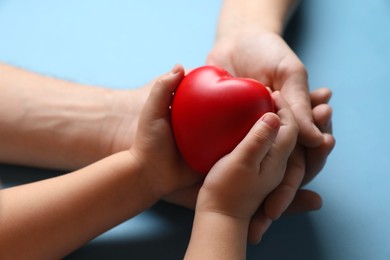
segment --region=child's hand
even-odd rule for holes
[[[322,132],[324,137],[324,141],[320,146],[312,148],[306,148],[298,143],[290,156],[283,181],[278,187],[269,194],[262,205],[252,218],[250,225],[248,239],[252,243],[258,243],[272,222],[280,217],[282,213],[299,213],[321,208],[322,202],[321,197],[316,193],[301,187],[317,174],[323,167],[327,157],[335,145],[335,140],[332,134],[332,109],[328,104],[332,94],[329,89],[324,88],[315,90],[310,94],[311,100],[313,118],[316,125]],[[304,158],[307,158],[306,164]]]
[[[299,129],[292,112],[286,102],[282,97],[279,92],[274,92],[272,95],[275,101],[276,107],[278,111],[277,115],[270,113],[265,114],[255,125],[239,145],[229,154],[216,163],[210,171],[205,180],[199,194],[196,209],[197,212],[214,212],[225,215],[244,220],[249,222],[251,218],[269,193],[275,189],[283,179],[286,168],[287,161],[296,143]]]
[[[137,163],[144,171],[143,175],[147,178],[148,187],[159,198],[172,192],[178,189],[184,188],[193,184],[202,178],[193,172],[189,168],[182,159],[175,145],[174,139],[170,123],[170,105],[175,91],[184,76],[184,70],[182,66],[176,65],[171,71],[154,81],[152,89],[141,113],[138,128],[133,146],[130,149],[130,153]]]

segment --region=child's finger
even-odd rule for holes
[[[281,121],[279,131],[277,136],[273,144],[266,157],[262,163],[262,172],[267,173],[269,180],[267,188],[269,192],[274,189],[282,182],[285,172],[288,160],[296,144],[299,130],[299,128],[292,111],[287,103],[279,92],[274,92],[272,95],[274,99],[278,114]],[[301,180],[303,178],[304,170],[300,179]]]
[[[266,155],[270,148],[277,134],[280,124],[279,118],[276,114],[272,113],[266,113],[257,121],[249,132],[246,136],[237,146],[232,152],[237,156],[236,158],[241,162],[251,166],[255,165],[259,166],[261,162]]]
[[[178,64],[173,67],[171,71],[158,78],[154,81],[153,86],[144,107],[144,113],[146,118],[150,119],[154,119],[168,116],[169,111],[169,107],[171,103],[173,96],[174,91],[176,90],[180,82],[184,76],[184,68]]]
[[[296,193],[299,188],[305,173],[305,163],[302,159],[304,155],[304,151],[301,146],[296,146],[294,150],[291,154],[288,160],[286,169],[281,169],[284,173],[282,182],[278,185],[276,189],[271,192],[264,203],[264,210],[266,214],[270,219],[275,220],[279,218],[282,213],[286,210],[291,203]]]
[[[294,148],[296,144],[299,128],[293,112],[287,102],[283,97],[279,91],[275,91],[272,95],[277,109],[277,113],[279,116],[281,121],[280,126],[280,130],[276,139],[275,144],[273,149],[280,158],[277,160],[286,161],[289,156]]]

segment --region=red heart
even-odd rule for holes
[[[191,71],[181,82],[174,96],[171,113],[172,125],[176,143],[182,156],[192,169],[202,174],[206,174],[219,159],[233,150],[236,145],[242,140],[257,120],[265,113],[274,111],[273,101],[267,89],[259,82],[252,79],[242,78],[233,78],[226,70],[211,66],[203,66]]]

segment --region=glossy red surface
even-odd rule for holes
[[[182,81],[175,94],[172,106],[172,125],[177,145],[185,161],[197,172],[206,174],[219,159],[233,150],[236,145],[241,141],[253,125],[264,113],[274,111],[273,102],[268,90],[259,82],[252,79],[240,78],[233,78],[229,73],[222,69],[210,66],[204,66],[191,71]]]

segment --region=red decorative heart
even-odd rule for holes
[[[181,82],[174,96],[171,113],[172,125],[176,143],[183,158],[197,173],[206,174],[219,159],[233,150],[236,145],[242,140],[257,120],[265,113],[274,111],[274,106],[270,94],[263,84],[253,79],[241,78],[233,78],[226,70],[211,66],[203,66],[191,71]]]

